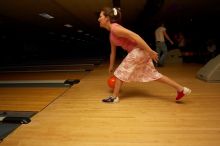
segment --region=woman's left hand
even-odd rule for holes
[[[158,61],[158,53],[152,50],[150,53],[150,55],[151,59],[157,63]]]
[[[112,66],[110,66],[109,69],[109,73],[112,74],[113,74],[113,70],[114,71]]]

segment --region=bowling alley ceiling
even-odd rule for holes
[[[8,28],[13,27],[22,27],[39,28],[46,29],[49,31],[65,31],[63,30],[76,31],[83,30],[87,31],[96,32],[99,25],[97,21],[98,17],[98,12],[102,7],[107,6],[119,5],[118,1],[106,0],[0,0],[0,25]],[[146,2],[145,0],[140,0],[136,3],[135,1],[131,0],[121,0],[119,4],[123,7],[127,14],[124,17],[128,22],[135,18],[142,9]],[[53,18],[47,19],[41,16],[42,14],[49,15]]]
[[[135,21],[139,19],[146,20],[150,17],[154,16],[160,18],[172,18],[173,16],[178,17],[177,15],[188,14],[188,15],[199,14],[201,13],[205,15],[208,13],[215,15],[219,14],[219,1],[211,1],[205,0],[201,1],[185,0],[0,0],[0,25],[1,29],[8,29],[13,28],[24,29],[42,29],[46,30],[50,32],[63,31],[67,31],[71,32],[82,31],[94,33],[98,33],[101,29],[98,29],[99,25],[97,21],[98,10],[105,6],[120,6],[122,10],[123,14],[123,21],[125,25],[135,23]],[[52,19],[47,19],[41,16],[44,15],[48,15],[52,17]]]

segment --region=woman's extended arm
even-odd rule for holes
[[[109,73],[112,73],[113,71],[115,61],[116,55],[116,47],[113,42],[110,41],[111,45],[110,61],[109,68]]]

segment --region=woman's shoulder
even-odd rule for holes
[[[114,28],[123,27],[119,24],[117,23],[112,23],[111,26],[112,24],[112,28]]]
[[[117,23],[112,23],[111,26],[111,32],[113,32],[113,33],[117,31],[117,29],[121,26]]]
[[[112,31],[116,31],[121,28],[122,28],[124,27],[117,23],[112,23],[111,30]]]

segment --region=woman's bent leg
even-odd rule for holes
[[[113,97],[118,97],[119,95],[120,89],[122,85],[123,81],[122,81],[117,78],[116,79],[115,87],[113,93]]]
[[[113,91],[113,95],[106,98],[102,100],[103,102],[110,103],[115,103],[119,102],[119,96],[118,98],[120,90],[120,89],[122,85],[123,81],[122,81],[117,78],[116,79],[115,86]]]

